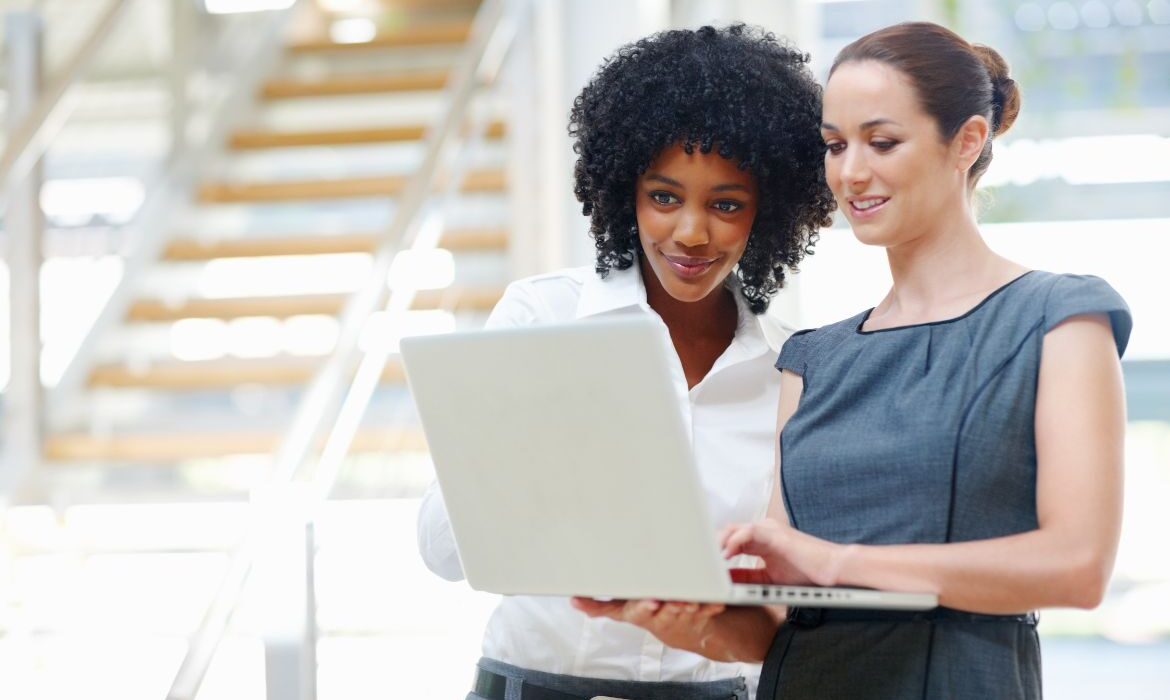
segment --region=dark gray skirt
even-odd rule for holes
[[[761,675],[758,698],[764,700],[1038,700],[1042,697],[1040,649],[1034,616],[1001,617],[969,615],[943,609],[943,613],[956,613],[942,618],[907,621],[877,620],[817,620],[782,624],[773,641]]]

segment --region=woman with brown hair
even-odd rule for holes
[[[1121,521],[1124,403],[1119,363],[1132,327],[1126,303],[1099,278],[1034,271],[995,254],[981,238],[971,200],[974,186],[991,161],[993,139],[1010,128],[1020,108],[1020,94],[1000,54],[931,23],[907,23],[880,30],[847,46],[835,59],[826,88],[822,121],[827,181],[860,242],[886,248],[894,286],[875,307],[846,320],[791,336],[781,352],[776,489],[765,521],[730,527],[723,534],[725,555],[754,554],[764,558],[763,578],[776,582],[936,592],[942,607],[922,613],[872,610],[789,609],[781,622],[774,611],[731,611],[679,603],[576,601],[586,612],[631,621],[678,645],[718,658],[767,658],[759,686],[761,698],[938,698],[1004,699],[1042,696],[1036,609],[1047,607],[1095,607],[1103,597],[1115,557]]]

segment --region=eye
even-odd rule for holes
[[[898,143],[897,141],[889,140],[882,140],[873,140],[869,143],[874,149],[883,152],[888,151],[895,147]]]
[[[712,206],[719,211],[725,213],[731,213],[739,210],[743,208],[743,204],[733,200],[721,200],[714,203]]]
[[[845,144],[839,141],[835,141],[824,144],[828,153],[835,155],[841,154],[845,148]]]
[[[661,205],[668,205],[678,203],[679,199],[674,195],[668,192],[662,191],[653,191],[649,193],[649,197],[657,203]]]

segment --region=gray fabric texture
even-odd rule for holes
[[[1064,320],[1082,314],[1107,314],[1119,354],[1124,352],[1133,323],[1123,299],[1101,278],[1032,271],[1003,286],[966,314],[946,321],[865,332],[860,330],[870,312],[816,330],[797,332],[784,346],[775,366],[801,374],[805,385],[798,408],[780,435],[783,498],[791,523],[798,529],[834,542],[871,544],[940,543],[996,538],[1037,528],[1034,416],[1042,343],[1046,332]],[[982,700],[1040,697],[1040,649],[1034,626],[1011,622],[882,622],[829,622],[809,630],[783,625],[772,645],[760,689],[760,698],[877,699],[942,698]]]
[[[528,670],[488,658],[481,658],[476,666],[508,678],[507,696],[521,697],[523,685],[528,684],[586,698],[601,696],[619,698],[626,700],[749,700],[746,679],[740,677],[708,682],[656,682],[612,680],[587,678]],[[470,693],[465,700],[482,700],[474,693]]]

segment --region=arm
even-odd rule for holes
[[[727,607],[723,605],[657,601],[653,600],[601,601],[585,598],[572,598],[572,605],[591,617],[606,617],[636,625],[650,632],[667,646],[698,654],[716,661],[758,663],[763,661],[777,629],[784,616],[784,607]]]
[[[1042,351],[1035,420],[1037,455],[1037,530],[989,540],[945,544],[870,546],[832,544],[795,531],[778,522],[743,527],[725,539],[727,553],[749,552],[764,555],[771,571],[779,564],[797,569],[820,585],[847,585],[939,593],[941,605],[982,613],[1007,614],[1042,607],[1095,607],[1102,598],[1110,576],[1119,538],[1122,504],[1122,469],[1125,416],[1120,364],[1108,321],[1103,316],[1075,316],[1047,333]]]
[[[782,370],[780,394],[774,443],[773,487],[767,511],[768,518],[783,522],[789,522],[782,496],[780,459],[781,461],[780,439],[785,425],[798,408],[803,391],[803,378],[788,370]]]
[[[417,543],[420,554],[427,568],[445,580],[458,581],[464,578],[442,493],[437,481],[432,481],[421,500],[417,523]],[[485,323],[485,329],[495,329],[537,324],[551,315],[531,284],[522,281],[509,286]]]

